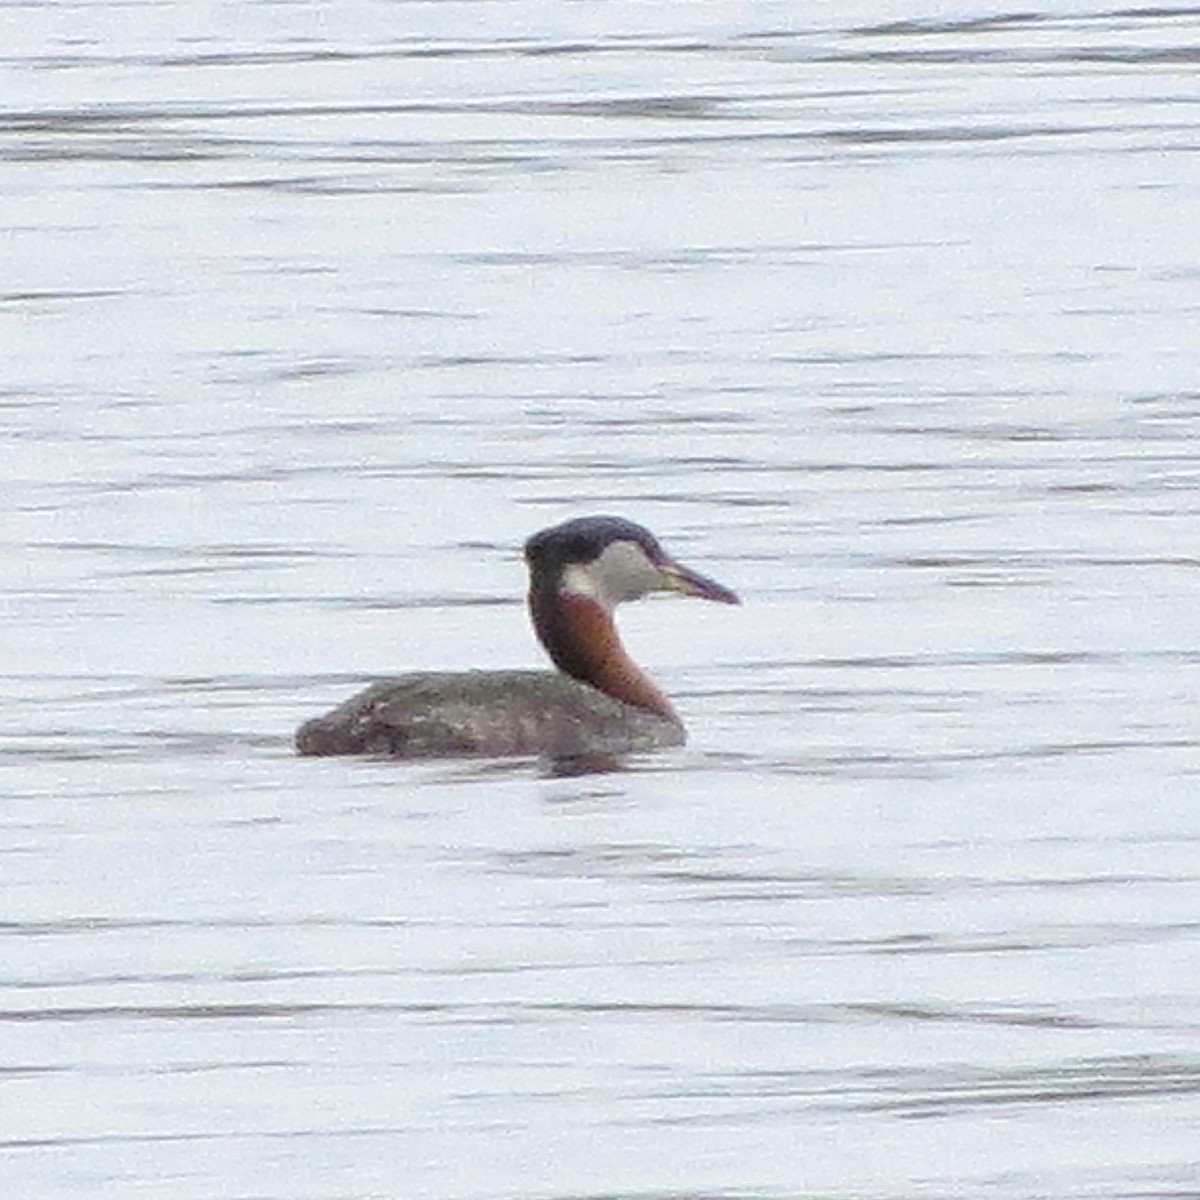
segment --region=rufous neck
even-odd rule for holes
[[[534,585],[529,592],[529,606],[536,634],[556,666],[567,674],[626,704],[647,710],[672,721],[679,719],[669,700],[628,655],[621,643],[610,612],[597,600],[546,584]]]

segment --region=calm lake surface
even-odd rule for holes
[[[105,1200],[720,1200],[1200,1197],[1200,8],[1097,5],[678,3],[65,0],[7,5],[0,16],[0,462],[4,712],[0,729],[0,1172],[5,1197]],[[521,542],[535,528],[594,511],[640,519],[681,558],[741,592],[741,610],[659,598],[627,611],[622,630],[688,720],[691,744],[608,773],[559,778],[532,762],[419,764],[295,758],[291,730],[380,674],[541,663],[523,612]]]

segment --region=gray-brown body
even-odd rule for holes
[[[556,759],[636,753],[683,744],[686,735],[680,722],[619,701],[567,676],[546,671],[481,671],[461,673],[420,673],[378,681],[327,714],[304,723],[295,735],[299,753],[316,756],[366,754],[404,758],[540,756]]]

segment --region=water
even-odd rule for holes
[[[1198,662],[1196,317],[1200,307],[1200,14],[1196,9],[786,4],[11,4],[0,19],[6,87],[0,123],[4,680],[0,800],[0,1177],[11,1196],[623,1200],[795,1197],[1176,1197],[1200,1195]],[[595,510],[637,517],[683,559],[742,592],[743,610],[664,600],[628,610],[622,628],[689,721],[691,745],[605,774],[562,779],[525,762],[404,764],[295,759],[290,730],[380,673],[539,663],[521,605],[520,541],[536,527]]]

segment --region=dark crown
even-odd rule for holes
[[[640,546],[652,562],[661,563],[666,557],[655,537],[643,527],[624,518],[609,516],[589,516],[570,520],[532,535],[525,544],[525,558],[531,569],[561,569],[564,565],[594,562],[611,543],[618,541],[630,541]]]

